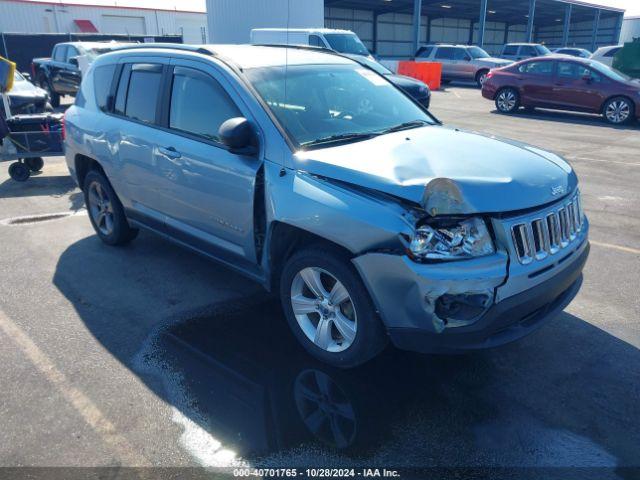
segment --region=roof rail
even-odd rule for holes
[[[250,44],[256,46],[266,47],[287,48],[291,48],[303,50],[314,51],[342,56],[341,52],[337,52],[334,50],[326,47],[306,45],[288,44],[276,44],[261,43],[257,44]]]
[[[130,45],[126,45],[119,47],[114,48],[112,51],[118,51],[140,49],[148,48],[180,50],[208,55],[212,55],[211,51],[196,45],[192,45],[175,43],[139,43],[141,44]]]

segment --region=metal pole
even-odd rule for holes
[[[4,57],[8,59],[9,58],[9,54],[7,46],[5,37],[4,32],[1,33],[4,52]]]
[[[598,34],[599,26],[601,11],[600,9],[597,9],[595,13],[594,23],[593,24],[592,41],[591,50],[594,51],[596,50],[597,42],[597,38]]]
[[[422,13],[422,0],[414,0],[413,25],[413,52],[411,56],[414,59],[419,46],[420,40],[421,15]]]
[[[624,14],[620,14],[617,19],[616,21],[616,25],[614,33],[613,44],[619,44],[620,42],[620,38],[623,21],[623,18]]]
[[[527,29],[526,35],[527,39],[527,42],[531,43],[533,41],[534,27],[535,12],[536,4],[536,0],[529,0],[529,9]]]
[[[506,23],[505,21],[504,35],[503,44],[507,44],[508,43],[509,33],[509,27],[510,27],[509,23]]]
[[[562,46],[566,48],[569,44],[569,37],[571,25],[572,8],[572,4],[570,3],[566,5],[565,10],[563,37]]]
[[[378,18],[379,14],[378,13],[374,13],[373,18],[373,48],[374,54],[378,55]]]
[[[478,45],[482,48],[484,45],[485,29],[487,9],[487,0],[481,0],[480,11],[479,22],[478,41]],[[473,33],[473,26],[472,31]]]
[[[427,44],[431,42],[431,27],[432,19],[430,15],[427,20],[427,24],[426,29],[427,29],[426,34],[426,42]]]

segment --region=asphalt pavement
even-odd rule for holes
[[[596,117],[544,111],[503,117],[473,88],[453,86],[433,94],[432,111],[445,123],[498,136],[516,139],[562,154],[579,174],[585,209],[591,223],[592,248],[581,292],[564,313],[529,337],[502,348],[460,356],[428,356],[388,350],[383,356],[359,369],[341,372],[316,363],[301,350],[287,329],[277,302],[249,280],[144,231],[126,248],[110,248],[96,239],[84,210],[82,196],[69,177],[62,158],[46,158],[43,172],[22,184],[9,180],[6,162],[0,168],[0,467],[146,466],[238,466],[477,467],[489,472],[518,467],[518,478],[542,478],[546,472],[565,478],[637,478],[640,468],[640,125],[612,128]]]

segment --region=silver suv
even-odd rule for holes
[[[499,345],[523,337],[564,308],[577,293],[588,252],[588,223],[582,211],[576,174],[561,157],[537,148],[443,126],[423,108],[384,77],[342,56],[297,48],[232,45],[203,47],[148,45],[99,56],[85,77],[75,103],[66,112],[66,160],[72,176],[83,189],[89,217],[98,236],[108,245],[122,245],[134,239],[139,228],[151,230],[243,274],[279,294],[285,316],[295,336],[310,353],[325,362],[342,367],[356,366],[381,352],[389,339],[399,348],[431,352],[465,351]]]
[[[420,47],[416,53],[416,61],[424,61],[437,62],[442,64],[442,81],[447,82],[458,80],[475,81],[481,88],[487,75],[491,69],[505,66],[513,62],[502,59],[491,57],[487,52],[477,46],[457,45],[439,45],[427,45]]]
[[[514,62],[530,58],[549,55],[552,53],[547,47],[541,44],[529,43],[510,43],[504,45],[501,52],[500,57]]]

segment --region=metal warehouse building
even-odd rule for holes
[[[451,42],[480,45],[490,52],[496,52],[504,43],[522,41],[540,42],[550,47],[575,46],[593,50],[599,46],[614,44],[619,40],[624,11],[573,0],[206,0],[212,42],[248,42],[250,28],[263,27],[317,27],[322,26],[352,30],[363,40],[370,50],[383,57],[407,57],[415,53],[418,43],[437,42]],[[287,14],[287,5],[292,5]]]
[[[206,13],[202,12],[124,7],[112,7],[88,4],[66,4],[57,1],[45,2],[37,2],[26,0],[0,0],[0,33],[93,33],[159,36],[168,35],[182,35],[184,43],[206,43],[208,39],[206,28]]]

